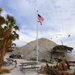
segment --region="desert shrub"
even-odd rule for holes
[[[47,59],[43,59],[39,61],[41,62],[53,64],[52,62],[45,60]]]
[[[10,73],[10,71],[11,70],[7,69],[1,67],[0,70],[0,74]]]
[[[36,61],[36,58],[30,58],[30,60],[35,61]]]
[[[47,62],[47,60],[46,59],[42,59],[42,60],[39,61],[41,62]]]

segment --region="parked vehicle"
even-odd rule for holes
[[[19,54],[12,54],[8,57],[12,58],[16,58],[21,59],[23,57]]]

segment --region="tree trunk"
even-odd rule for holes
[[[5,33],[4,37],[3,35],[4,39],[3,46],[1,51],[0,62],[0,67],[2,64],[2,62],[6,53],[8,41],[7,37],[10,35],[11,31],[7,30]]]
[[[3,47],[1,51],[0,62],[0,67],[2,64],[2,62],[4,58],[6,51],[7,40],[4,40],[4,42]]]

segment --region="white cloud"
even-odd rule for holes
[[[21,46],[22,45],[26,44],[23,42],[28,42],[36,39],[36,27],[37,11],[36,13],[37,9],[39,10],[39,14],[43,16],[44,18],[43,24],[41,27],[39,24],[39,30],[38,35],[39,33],[39,38],[44,37],[49,39],[52,38],[51,40],[55,41],[57,43],[61,44],[61,40],[65,43],[63,44],[72,45],[74,48],[75,46],[74,44],[75,40],[75,39],[73,39],[75,36],[75,24],[74,26],[75,22],[75,1],[73,0],[65,0],[67,1],[63,0],[17,0],[19,1],[15,0],[11,0],[8,2],[7,0],[3,0],[2,3],[5,3],[6,2],[5,6],[4,4],[2,4],[4,7],[6,11],[5,15],[6,13],[10,13],[14,16],[15,16],[17,23],[20,27],[20,33],[19,31],[20,36],[20,40],[19,38],[18,42],[16,41],[17,44],[19,44],[20,47],[20,43],[19,42],[21,42]],[[68,35],[70,34],[70,36],[68,39]],[[8,7],[8,11],[7,9]]]

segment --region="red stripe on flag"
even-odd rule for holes
[[[39,21],[41,26],[42,25],[42,21],[45,19],[40,15],[38,13],[38,23]]]

